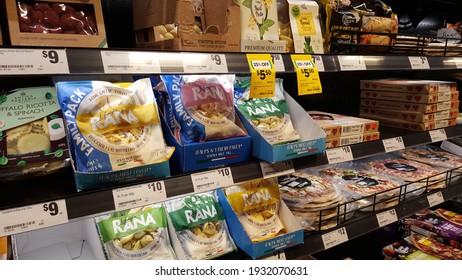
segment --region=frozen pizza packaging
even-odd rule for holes
[[[45,175],[63,168],[69,165],[68,147],[66,139],[63,116],[60,109],[55,87],[31,87],[0,91],[0,179],[5,180],[13,180],[38,175]]]
[[[303,231],[286,205],[281,199],[278,187],[277,178],[273,177],[268,179],[256,179],[222,189],[217,191],[219,200],[228,223],[230,232],[237,246],[254,259],[297,244],[303,243]]]
[[[172,260],[177,258],[171,246],[170,241],[167,224],[167,219],[165,207],[160,204],[153,204],[142,207],[118,212],[111,214],[100,216],[95,218],[102,243],[107,258],[111,260]]]
[[[400,151],[399,153],[402,157],[412,161],[420,162],[437,168],[448,169],[458,168],[462,167],[462,158],[451,153],[445,151],[435,146],[419,146],[421,147],[410,148]]]
[[[413,243],[410,236],[408,236],[387,246],[382,249],[382,253],[386,260],[397,260],[395,259],[402,260],[441,260],[438,258],[421,250],[416,246]]]
[[[236,250],[236,247],[228,232],[228,227],[221,207],[217,199],[215,191],[213,191],[176,198],[165,202],[167,208],[171,231],[174,232],[172,239],[172,244],[176,252],[179,259],[213,259]]]
[[[163,136],[159,115],[150,80],[146,78],[132,83],[118,85],[103,81],[82,81],[60,82],[56,83],[59,103],[64,116],[74,169],[74,173],[78,190],[97,187],[125,181],[134,181],[141,178],[165,177],[170,175],[169,164],[168,160],[175,149],[166,145]]]
[[[452,81],[419,80],[392,79],[380,79],[376,80],[361,80],[360,85],[361,90],[375,90],[382,91],[399,92],[406,93],[429,94],[443,92],[457,91],[457,83]]]

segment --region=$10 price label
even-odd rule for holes
[[[322,93],[322,88],[320,80],[318,71],[316,66],[311,55],[290,55],[295,68],[297,75],[298,95],[302,95],[315,94]]]
[[[339,163],[353,160],[353,154],[351,149],[350,146],[344,146],[346,147],[342,147],[331,149],[327,149],[326,152],[328,163],[331,164]]]
[[[247,58],[251,74],[250,98],[269,98],[274,96],[275,81],[276,73],[273,62],[273,59],[270,54],[247,54]]]
[[[113,190],[113,197],[116,211],[120,211],[143,206],[153,203],[166,200],[167,198],[164,181],[157,181],[155,182],[142,184],[116,189]]]
[[[234,182],[230,167],[225,167],[227,168],[222,168],[203,172],[194,174],[191,174],[191,178],[195,193],[199,193],[216,189],[230,186],[234,184]]]
[[[61,49],[42,49],[44,50],[36,49],[0,49],[0,74],[69,74],[69,68],[66,51]]]
[[[20,233],[61,224],[68,223],[68,218],[67,209],[65,200],[59,200],[32,205],[10,209],[2,210],[0,214],[0,236]]]

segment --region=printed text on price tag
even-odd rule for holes
[[[292,62],[296,71],[297,77],[298,95],[302,95],[315,94],[322,93],[322,88],[317,68],[313,61],[311,55],[291,55]]]
[[[447,140],[447,135],[445,130],[443,129],[439,129],[437,130],[433,130],[429,131],[429,132],[432,142],[437,142]]]
[[[338,58],[341,70],[344,71],[352,71],[367,70],[367,69],[363,56],[345,56],[340,55]]]
[[[230,186],[234,184],[233,178],[231,173],[231,169],[228,167],[222,168],[216,170],[212,170],[194,174],[191,174],[191,179],[193,184],[194,190],[197,194],[202,192],[216,189]]]
[[[276,71],[279,72],[284,72],[285,70],[285,68],[282,56],[281,54],[271,54],[272,60],[273,58],[273,63]]]
[[[454,61],[457,69],[461,69],[462,67],[462,58],[454,58]]]
[[[8,75],[17,74],[69,74],[69,67],[66,52],[65,50],[51,49],[0,49],[0,75],[4,74]]]
[[[350,146],[344,146],[346,147],[341,147],[332,149],[328,149],[326,150],[326,154],[328,159],[328,163],[331,164],[339,163],[353,160],[353,154],[351,149]]]
[[[224,54],[210,54],[188,53],[181,53],[181,57],[183,62],[184,70],[185,73],[228,73],[228,68],[226,58]]]
[[[104,69],[104,73],[108,74],[129,73],[160,73],[159,57],[159,53],[151,52],[138,52],[116,51],[101,51],[101,56],[103,64]]]
[[[318,72],[324,72],[325,70],[324,62],[323,61],[322,56],[318,55],[312,55],[313,61],[315,63],[316,67],[318,70]]]
[[[159,202],[167,199],[164,181],[158,181],[156,182],[148,183],[116,189],[112,190],[115,207],[115,211],[119,211],[139,207],[149,204]]]
[[[287,260],[286,256],[284,251],[279,251],[271,254],[260,259],[263,260]]]
[[[326,250],[340,244],[348,241],[348,235],[345,227],[343,227],[328,233],[321,235],[324,246]]]
[[[397,137],[393,138],[385,139],[381,142],[383,142],[384,148],[386,153],[387,153],[400,150],[405,149],[404,141],[403,141],[402,137]]]
[[[68,223],[68,217],[65,200],[59,200],[32,205],[10,209],[0,211],[0,236],[15,234],[61,224]]]
[[[380,227],[382,227],[395,222],[399,220],[398,219],[397,214],[395,209],[390,209],[390,210],[379,213],[376,215],[379,226]]]
[[[285,160],[287,161],[275,162],[277,163],[260,162],[263,178],[267,178],[281,176],[293,173],[295,170],[293,164],[291,160]]]
[[[445,201],[444,198],[443,194],[441,192],[437,192],[433,194],[427,196],[427,200],[428,200],[430,208],[431,207],[433,207],[442,203]]]
[[[274,67],[273,60],[270,54],[247,54],[247,58],[251,74],[250,98],[269,98],[274,96],[275,81],[276,73]]]
[[[422,69],[430,69],[430,66],[427,57],[422,56],[422,57],[409,56],[408,58],[410,62],[411,66],[411,68],[415,70]]]

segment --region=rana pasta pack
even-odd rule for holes
[[[166,202],[168,214],[182,249],[187,259],[212,259],[236,250],[235,245],[229,234],[222,210],[217,200],[215,192],[202,193],[170,200]]]
[[[235,93],[236,105],[239,111],[252,125],[262,136],[266,141],[272,145],[276,145],[297,141],[301,138],[293,127],[283,91],[282,79],[276,79],[275,92],[274,97],[270,98],[250,98],[250,79],[246,78],[239,78],[235,84]]]
[[[159,121],[159,115],[151,84],[149,79],[141,79],[125,87],[102,81],[84,81],[60,82],[56,84],[59,102],[64,115],[77,171],[90,173],[114,171],[167,161],[173,152],[172,148],[166,146]]]
[[[230,204],[237,216],[247,234],[253,242],[260,242],[277,236],[286,232],[286,228],[279,217],[280,196],[276,177],[269,179],[257,179],[224,189],[224,192]]]
[[[63,119],[59,106],[54,87],[32,87],[30,88],[22,88],[9,91],[0,92],[0,170],[0,177],[7,179],[11,179],[21,175],[44,174],[56,170],[67,165],[68,156]]]
[[[235,123],[236,119],[234,108],[234,98],[233,91],[234,75],[162,75],[161,79],[163,83],[159,84],[156,88],[163,92],[164,101],[164,113],[167,122],[170,128],[174,133],[180,143],[202,142],[211,140],[215,140],[241,136],[245,136],[246,132]]]
[[[102,216],[96,218],[97,225],[104,249],[108,259],[149,259],[166,260],[177,259],[171,246],[167,226],[167,220],[165,208],[160,203],[146,206]]]

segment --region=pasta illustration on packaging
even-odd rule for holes
[[[166,146],[159,121],[159,115],[151,84],[149,79],[140,79],[126,87],[102,81],[90,81],[60,82],[56,84],[59,102],[65,118],[72,150],[75,158],[77,171],[86,172],[103,172],[121,170],[133,167],[168,161],[174,149]]]

